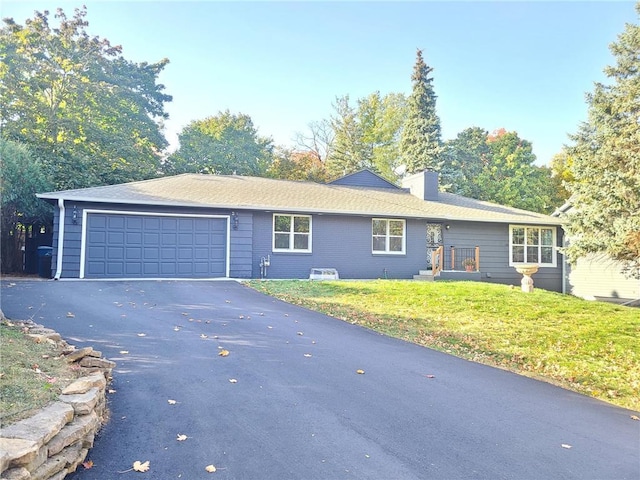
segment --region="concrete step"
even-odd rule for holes
[[[432,270],[430,269],[428,270],[419,270],[419,275],[426,276],[432,276]]]
[[[434,281],[434,279],[433,275],[429,274],[427,275],[423,275],[422,273],[418,275],[413,275],[413,279],[419,281]]]

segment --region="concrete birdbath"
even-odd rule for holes
[[[523,292],[528,293],[533,292],[534,288],[534,283],[531,275],[535,274],[538,271],[539,267],[537,264],[524,264],[515,267],[518,273],[522,274],[523,278],[521,281],[521,287]]]

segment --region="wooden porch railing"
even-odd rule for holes
[[[431,254],[432,276],[434,277],[438,275],[443,269],[444,263],[444,246],[439,246],[437,249],[433,250]]]

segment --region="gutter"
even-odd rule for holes
[[[58,235],[57,255],[56,262],[56,271],[54,276],[54,280],[59,280],[61,276],[62,272],[63,256],[64,234],[65,220],[65,210],[64,201],[62,198],[58,198],[58,207],[60,212],[59,216]]]

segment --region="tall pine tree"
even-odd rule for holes
[[[421,50],[417,50],[417,57],[412,76],[413,90],[408,99],[408,109],[407,118],[401,138],[400,150],[406,169],[406,173],[410,174],[427,169],[439,172],[442,166],[442,157],[443,148],[441,136],[440,120],[436,113],[436,97],[433,86],[433,79],[430,75],[433,69],[424,62]]]
[[[568,150],[573,163],[570,168],[574,179],[568,186],[575,211],[568,217],[569,223],[567,228],[571,241],[566,253],[572,261],[588,253],[606,253],[613,258],[625,262],[629,274],[640,279],[640,25],[627,23],[625,30],[610,47],[616,61],[616,65],[605,68],[604,72],[609,80],[608,84],[596,83],[593,93],[586,95],[589,108],[588,121],[580,126],[578,133],[571,137],[574,143]],[[636,10],[640,15],[640,5],[636,5]]]

